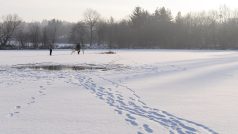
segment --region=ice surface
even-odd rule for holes
[[[69,50],[59,50],[53,51],[53,56],[49,56],[47,51],[36,51],[27,50],[23,51],[0,51],[0,134],[59,134],[63,133],[72,134],[147,134],[155,133],[172,134],[214,134],[218,133],[231,134],[236,134],[238,130],[238,114],[238,93],[236,84],[238,79],[238,53],[235,51],[210,51],[188,50],[113,50],[117,53],[112,55],[106,54],[101,54],[104,50],[92,50],[88,51],[83,55],[71,55]],[[71,69],[74,67],[88,67],[85,69]],[[60,67],[60,69],[56,68],[46,69],[41,67]]]

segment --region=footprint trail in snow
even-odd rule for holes
[[[147,104],[141,100],[140,96],[137,95],[135,91],[127,87],[111,81],[99,76],[95,76],[80,74],[76,74],[75,77],[80,83],[80,85],[84,87],[88,90],[98,98],[106,103],[117,113],[124,118],[126,122],[137,129],[137,134],[149,134],[156,133],[160,127],[155,127],[159,125],[165,128],[171,134],[198,134],[202,133],[207,134],[219,134],[207,126],[195,122],[180,118],[165,111],[157,109],[147,106]],[[104,87],[98,83],[103,83]]]

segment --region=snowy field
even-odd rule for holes
[[[53,56],[50,57],[48,51],[38,50],[40,51],[0,51],[0,134],[219,134],[238,134],[238,52],[236,51],[204,51],[172,50],[115,50],[116,54],[101,54],[102,50],[94,50],[86,51],[84,55],[70,54],[71,52],[67,50],[63,50],[53,51]]]

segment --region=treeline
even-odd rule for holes
[[[85,46],[92,47],[96,47],[101,46],[111,48],[164,48],[168,49],[172,48],[187,49],[234,49],[238,48],[238,12],[234,10],[231,10],[225,6],[221,6],[219,10],[215,10],[207,12],[189,13],[182,15],[180,11],[175,17],[172,16],[170,10],[163,7],[157,9],[152,13],[140,7],[136,7],[127,19],[116,21],[111,17],[109,20],[102,19],[97,11],[89,9],[84,14],[84,19],[76,23],[72,23],[55,19],[49,20],[45,20],[41,22],[24,22],[16,15],[9,15],[3,18],[2,22],[0,22],[0,49],[9,48],[23,48],[21,49],[32,48],[37,49],[46,48],[57,43],[69,43],[73,44],[80,43]]]
[[[69,34],[73,24],[71,23],[61,21],[53,19],[49,21],[45,20],[41,22],[29,22],[31,23],[24,22],[16,15],[8,15],[4,17],[3,18],[3,22],[1,23],[0,30],[0,48],[3,49],[45,49],[50,47],[48,46],[52,46],[56,44],[54,43],[67,43],[68,41],[68,34]]]

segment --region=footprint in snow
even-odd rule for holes
[[[36,98],[35,97],[31,97],[31,98],[30,102],[26,103],[29,105],[35,103]]]
[[[115,111],[120,115],[122,115],[122,111],[120,110],[115,109],[114,111]]]
[[[149,133],[153,133],[153,130],[148,126],[150,125],[144,124],[143,126],[145,131]]]
[[[126,114],[127,117],[132,120],[136,120],[137,119],[129,114]]]
[[[21,108],[21,106],[17,106],[14,108],[19,109]]]
[[[9,116],[12,117],[15,115],[13,113],[9,113]]]
[[[130,124],[134,126],[138,126],[138,123],[135,121],[130,119],[126,119],[124,120],[130,123]]]

